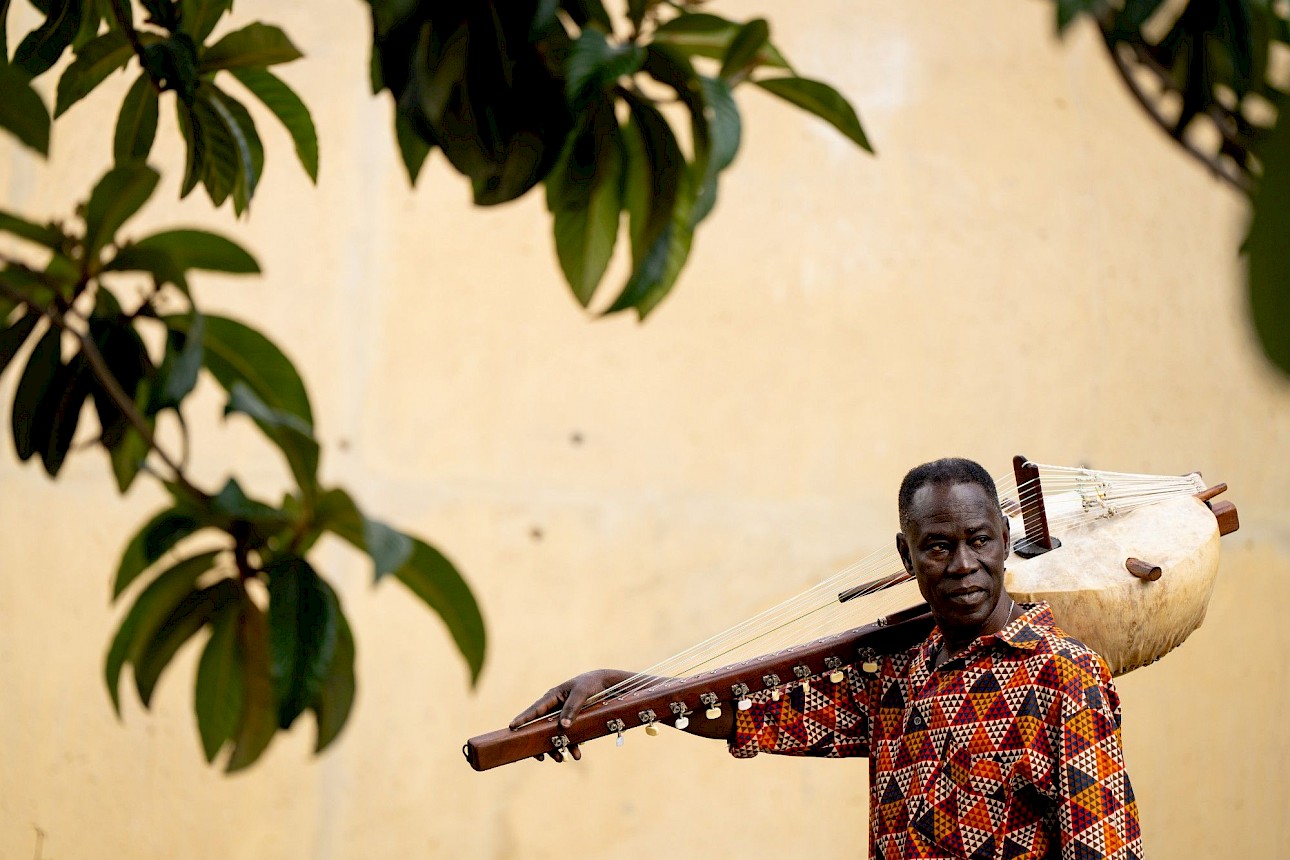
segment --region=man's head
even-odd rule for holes
[[[957,458],[947,458],[916,467],[905,476],[899,495],[900,532],[897,536],[897,546],[906,570],[917,577],[919,586],[952,650],[962,647],[978,636],[997,631],[1006,623],[1011,602],[1002,598],[1004,566],[1010,547],[1009,524],[1000,509],[994,484],[988,473],[976,462]]]

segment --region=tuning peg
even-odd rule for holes
[[[700,699],[701,703],[707,706],[705,713],[706,718],[710,720],[720,718],[722,712],[717,695],[713,692],[709,692],[701,694]]]

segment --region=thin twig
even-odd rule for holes
[[[83,354],[94,376],[103,390],[139,434],[150,450],[154,451],[171,472],[176,483],[195,499],[204,501],[210,497],[190,482],[180,465],[160,446],[146,420],[137,410],[133,401],[126,393],[107,364],[91,337],[68,322],[67,315],[78,316],[83,323],[89,322],[77,312],[70,309],[65,313],[57,308],[41,306],[22,293],[0,282],[0,292],[13,300],[21,303],[49,319],[51,323],[61,330],[70,333],[78,340]]]
[[[114,18],[126,37],[138,59],[142,68],[147,72],[154,87],[160,92],[162,88],[159,81],[153,76],[144,60],[146,49],[142,43],[127,11],[128,0],[111,0],[110,4]]]
[[[1186,152],[1210,170],[1213,175],[1233,188],[1248,195],[1253,193],[1254,185],[1253,180],[1238,168],[1235,174],[1225,169],[1219,159],[1200,149],[1186,139],[1182,129],[1177,129],[1157,108],[1134,78],[1131,69],[1116,48],[1117,42],[1104,31],[1104,43],[1113,64],[1131,94],[1156,125]],[[1239,142],[1230,139],[1217,118],[1207,113],[1225,138],[1239,146]],[[1139,50],[1138,57],[1143,56]]]

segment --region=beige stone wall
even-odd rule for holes
[[[197,278],[206,308],[260,318],[306,372],[326,449],[324,478],[349,485],[373,513],[429,538],[461,564],[481,599],[492,637],[485,675],[473,693],[440,624],[393,582],[373,590],[364,562],[337,544],[321,554],[355,624],[361,691],[351,724],[333,750],[314,761],[307,718],[248,774],[229,779],[203,767],[191,709],[194,646],[170,669],[150,714],[127,692],[123,725],[114,719],[99,676],[118,611],[107,607],[108,581],[125,538],[162,500],[146,483],[118,500],[99,451],[74,456],[56,485],[0,448],[0,857],[32,857],[41,830],[44,858],[855,857],[866,854],[867,767],[863,761],[730,760],[718,745],[673,733],[591,745],[579,766],[521,765],[475,775],[459,757],[464,738],[497,727],[555,680],[590,666],[646,664],[797,590],[892,539],[895,487],[905,467],[945,453],[967,454],[1002,472],[1016,451],[1045,461],[1174,474],[1196,468],[1231,485],[1243,528],[1224,542],[1223,570],[1206,625],[1166,661],[1122,679],[1127,754],[1152,857],[1290,857],[1287,627],[1278,614],[1289,598],[1290,384],[1272,375],[1251,343],[1236,258],[1245,208],[1145,122],[1083,27],[1057,43],[1048,2],[732,2],[718,4],[732,15],[771,14],[778,41],[804,72],[835,83],[855,101],[880,157],[861,156],[837,134],[756,92],[741,93],[747,139],[677,291],[647,324],[586,318],[559,282],[541,197],[493,210],[471,210],[464,185],[435,155],[415,193],[408,190],[388,132],[388,104],[367,95],[365,8],[358,2],[238,3],[238,15],[280,21],[309,56],[283,72],[316,112],[323,162],[316,191],[291,162],[289,139],[264,117],[269,169],[249,220],[235,222],[199,197],[175,203],[182,154],[171,115],[164,119],[154,160],[167,172],[158,199],[133,228],[196,223],[241,237],[261,258],[263,279]],[[0,206],[38,214],[66,214],[110,158],[110,126],[126,82],[118,79],[60,121],[48,165],[0,141]],[[199,479],[213,484],[231,462],[251,489],[270,494],[284,482],[283,466],[250,430],[216,420],[221,400],[206,388],[193,405]],[[7,416],[13,375],[0,388]]]

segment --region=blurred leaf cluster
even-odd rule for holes
[[[49,152],[51,116],[31,81],[55,68],[65,53],[53,116],[58,118],[116,71],[136,66],[138,73],[121,106],[113,135],[114,163],[67,221],[43,223],[0,210],[0,259],[0,371],[18,375],[10,417],[13,443],[21,461],[37,459],[54,478],[72,453],[101,448],[121,494],[145,473],[161,482],[172,501],[129,540],[116,571],[112,598],[133,597],[107,655],[105,677],[113,705],[119,710],[121,673],[129,663],[139,698],[148,707],[163,671],[187,640],[206,634],[195,683],[194,707],[202,748],[209,762],[228,749],[224,764],[232,772],[254,763],[278,731],[287,729],[307,710],[315,717],[318,751],[334,741],[348,719],[355,698],[355,639],[336,591],[308,559],[320,536],[332,533],[371,559],[375,581],[392,575],[441,616],[467,663],[472,682],[482,669],[486,634],[475,598],[451,562],[429,544],[366,515],[346,490],[320,482],[320,449],[306,387],[294,364],[270,338],[245,322],[201,311],[190,280],[198,272],[258,275],[260,266],[248,251],[224,236],[198,229],[169,229],[139,237],[126,232],[128,222],[154,194],[161,177],[146,161],[154,143],[160,99],[171,93],[188,154],[181,196],[202,184],[215,207],[231,199],[236,213],[246,212],[264,168],[264,152],[248,109],[221,84],[232,77],[286,127],[304,170],[316,179],[319,147],[306,105],[267,67],[301,57],[282,30],[259,22],[211,38],[232,0],[144,0],[140,22],[126,0],[41,0],[33,3],[44,19],[9,52],[9,0],[0,1],[0,126],[41,155]],[[224,392],[228,420],[252,422],[281,454],[293,488],[277,502],[251,497],[232,476],[219,488],[201,489],[189,479],[186,401],[204,375]],[[159,429],[181,441],[176,446],[159,443]],[[93,414],[93,427],[81,427],[86,410]]]
[[[588,307],[602,282],[622,231],[631,257],[630,273],[604,312],[634,311],[643,319],[669,294],[687,260],[697,227],[713,211],[720,177],[737,156],[742,134],[741,115],[732,93],[746,83],[821,118],[864,149],[872,151],[853,107],[830,85],[799,75],[772,42],[766,19],[739,22],[699,10],[701,3],[630,0],[612,12],[599,0],[480,0],[468,3],[368,0],[373,20],[372,84],[374,92],[387,88],[395,98],[395,132],[412,182],[434,147],[470,182],[477,205],[492,205],[514,200],[543,182],[560,266],[577,302]]]
[[[1264,352],[1280,370],[1290,375],[1290,119],[1283,119],[1290,92],[1290,4],[1272,0],[1189,0],[1180,3],[1161,0],[1056,0],[1058,32],[1062,32],[1081,14],[1095,20],[1111,59],[1132,95],[1150,118],[1184,150],[1224,182],[1250,196],[1252,204],[1251,228],[1241,250],[1246,258],[1251,319]]]

